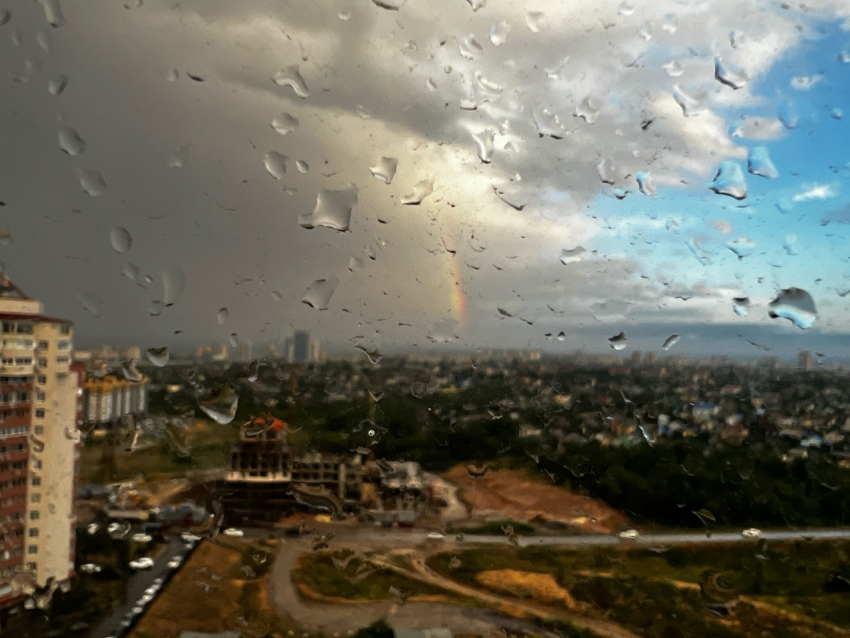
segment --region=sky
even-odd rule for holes
[[[108,342],[173,348],[231,338],[274,343],[303,328],[334,349],[530,348],[551,351],[611,352],[607,338],[625,332],[631,350],[658,351],[672,333],[682,336],[668,354],[788,357],[805,348],[841,360],[848,341],[850,195],[849,191],[850,11],[846,4],[818,0],[801,5],[733,0],[648,2],[548,1],[521,4],[479,0],[329,1],[41,0],[0,5],[0,84],[0,228],[9,232],[0,259],[11,278],[53,314],[75,320],[78,347]],[[768,314],[768,303],[788,287],[806,290],[817,308],[817,320],[806,330]],[[734,313],[732,298],[749,298],[748,315]]]

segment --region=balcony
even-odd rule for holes
[[[1,358],[0,360],[0,375],[5,376],[32,376],[35,372],[35,360],[31,361],[29,364],[3,363]]]

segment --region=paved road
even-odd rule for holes
[[[111,614],[90,632],[90,638],[105,638],[109,636],[116,636],[121,633],[119,628],[122,620],[136,605],[137,601],[156,578],[160,577],[165,580],[171,571],[167,566],[167,562],[174,556],[179,555],[183,556],[188,552],[179,537],[173,537],[166,546],[160,546],[153,568],[149,570],[141,570],[132,576],[129,582],[128,592],[125,600],[115,605]]]

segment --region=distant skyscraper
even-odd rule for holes
[[[310,336],[308,332],[304,331],[295,331],[293,338],[293,362],[298,363],[308,362],[310,359]]]
[[[238,346],[237,353],[238,360],[241,362],[250,362],[252,359],[252,342],[245,340],[247,341],[241,341]]]
[[[81,379],[85,365],[72,362],[72,325],[70,321],[44,316],[41,302],[29,298],[0,272],[0,319],[2,323],[2,358],[0,362],[0,441],[2,512],[0,519],[0,608],[17,603],[33,595],[37,588],[45,588],[49,595],[56,587],[66,585],[73,571],[75,550],[75,522],[73,505],[78,473],[80,435],[76,425],[81,416]],[[40,603],[49,600],[48,596],[39,598]]]
[[[798,370],[812,370],[813,366],[813,361],[811,353],[808,351],[801,351],[798,355]]]

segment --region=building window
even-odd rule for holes
[[[40,518],[40,514],[38,510],[35,510],[30,512],[30,520],[37,520]]]
[[[43,340],[38,342],[38,349],[43,350],[47,350],[49,345],[48,341]]]
[[[40,374],[37,378],[37,383],[41,385],[45,385],[47,381],[46,376]]]
[[[45,393],[41,391],[37,391],[36,395],[37,399],[37,401],[41,402],[45,402],[46,397]]]
[[[41,425],[38,425],[34,426],[34,433],[37,435],[42,435],[44,432],[44,427]]]
[[[60,326],[59,330],[60,334],[65,335],[71,334],[70,333],[71,329],[71,325],[64,324]]]
[[[41,478],[37,476],[33,476],[32,479],[32,485],[36,487],[40,486],[41,484]]]
[[[42,467],[42,461],[39,459],[33,459],[33,468],[36,469],[41,469]]]
[[[47,367],[47,359],[45,358],[40,358],[39,357],[38,362],[39,367],[43,367],[41,368]]]
[[[29,537],[33,538],[39,536],[39,532],[38,528],[29,528],[28,533]]]
[[[10,333],[14,332],[14,322],[3,321],[2,326],[2,331],[5,333]]]
[[[31,494],[30,501],[33,503],[39,503],[40,501],[40,494],[36,493],[32,493],[34,494]]]
[[[15,361],[15,365],[31,365],[32,363],[32,358],[26,357],[24,358],[17,358],[13,361]]]
[[[44,418],[45,416],[45,410],[42,408],[37,408],[35,412],[35,416],[38,418]]]
[[[29,545],[28,548],[28,554],[37,554],[38,552],[38,546],[34,545]]]
[[[61,357],[56,357],[56,363],[62,365],[68,364],[69,362],[69,358],[64,356],[59,356]]]
[[[57,348],[61,350],[69,349],[70,347],[70,342],[66,340],[58,341]]]

